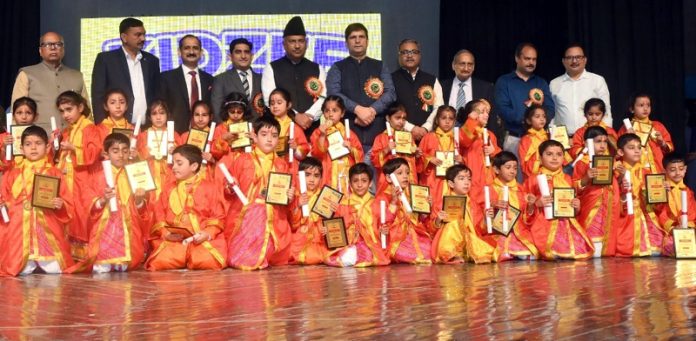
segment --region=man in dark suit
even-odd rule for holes
[[[200,99],[210,104],[213,80],[213,76],[198,68],[198,64],[201,58],[202,52],[201,42],[199,38],[193,35],[186,35],[179,40],[179,53],[182,63],[178,68],[163,72],[160,77],[157,97],[165,101],[170,109],[171,114],[171,118],[175,123],[175,130],[180,133],[190,130],[191,112],[193,104]]]
[[[257,94],[261,92],[261,74],[254,72],[251,68],[251,63],[253,59],[253,46],[251,42],[244,38],[237,38],[230,43],[229,48],[229,57],[234,67],[216,76],[213,85],[211,102],[215,116],[215,121],[221,121],[221,112],[224,100],[227,95],[233,92],[244,94],[250,103]],[[246,115],[250,116],[253,112],[257,115],[263,114],[254,112],[253,105],[248,105]]]
[[[142,50],[145,42],[145,29],[142,21],[134,18],[126,18],[119,25],[120,36],[122,43],[122,48],[111,51],[102,52],[97,55],[93,68],[91,89],[92,97],[92,104],[95,122],[99,123],[105,118],[104,105],[104,94],[110,89],[122,89],[128,96],[128,110],[127,117],[131,122],[135,122],[135,118],[146,113],[148,106],[154,99],[158,79],[160,71],[158,58],[153,55]]]
[[[452,64],[452,68],[455,73],[455,77],[442,82],[442,87],[444,103],[453,107],[458,110],[463,107],[472,100],[481,98],[485,99],[493,106],[494,88],[492,83],[472,77],[475,67],[475,57],[470,51],[463,49],[455,54]],[[503,141],[505,136],[505,130],[501,120],[493,107],[489,116],[488,125],[488,129],[495,134],[499,141]],[[464,116],[463,120],[467,119]]]

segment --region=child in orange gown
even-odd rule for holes
[[[665,235],[662,247],[662,256],[675,256],[674,239],[672,233],[672,228],[682,228],[681,219],[682,215],[686,214],[687,227],[692,229],[696,228],[696,202],[693,191],[684,184],[684,178],[686,174],[687,168],[684,158],[679,155],[673,154],[666,154],[663,160],[663,164],[666,174],[667,182],[670,187],[668,194],[668,203],[660,204],[656,208],[660,225]],[[686,191],[687,207],[682,207],[682,191]]]
[[[240,189],[248,200],[248,204],[244,205],[228,184],[225,189],[225,197],[228,209],[225,231],[228,241],[227,262],[229,266],[244,270],[255,270],[277,265],[286,265],[290,256],[292,236],[289,224],[289,206],[269,204],[265,202],[267,188],[270,173],[291,173],[286,159],[275,156],[275,150],[281,125],[272,117],[266,114],[254,121],[254,134],[255,146],[252,152],[242,154],[235,160],[234,167],[230,168],[230,159],[223,159],[219,163],[225,163]],[[226,181],[219,168],[215,177],[217,182]],[[292,185],[288,191],[288,198],[291,203],[294,196]]]
[[[445,211],[438,207],[433,207],[435,214],[434,226],[438,229],[433,239],[431,253],[434,262],[447,264],[456,263],[461,263],[468,260],[478,264],[497,261],[499,255],[495,240],[492,235],[486,235],[485,216],[493,218],[493,208],[483,210],[477,203],[470,199],[469,194],[472,184],[471,172],[467,166],[459,164],[448,168],[446,178],[449,189],[446,195],[461,196],[467,198],[463,214],[460,218],[449,217]]]
[[[37,111],[37,103],[32,99],[28,97],[19,97],[13,104],[13,125],[32,125],[38,117]],[[0,172],[5,172],[23,161],[24,157],[21,155],[14,155],[10,161],[6,160],[6,148],[10,148],[14,141],[10,132],[0,133],[0,141],[2,141],[2,148],[0,148]],[[47,158],[53,163],[54,151],[52,143],[54,138],[61,132],[57,131],[54,131],[48,142]]]
[[[219,190],[213,182],[203,179],[197,175],[202,161],[201,151],[196,146],[182,145],[173,150],[173,178],[166,183],[159,200],[154,203],[155,222],[150,231],[152,245],[151,252],[145,264],[146,269],[151,271],[176,269],[203,270],[220,270],[226,267],[225,257],[227,249],[223,231],[223,220],[225,212]]]
[[[603,100],[596,98],[591,98],[585,102],[584,109],[584,114],[587,121],[585,125],[576,130],[571,141],[571,148],[569,152],[572,158],[575,159],[585,146],[584,134],[587,129],[593,126],[599,126],[605,129],[607,133],[609,149],[611,151],[616,149],[616,144],[618,136],[615,130],[606,124],[603,120],[606,114],[606,105]]]
[[[149,118],[152,125],[149,129],[141,132],[137,138],[137,153],[140,160],[147,160],[151,170],[157,188],[155,192],[154,200],[159,200],[164,184],[168,181],[172,174],[171,167],[168,163],[168,155],[174,149],[176,142],[181,139],[175,130],[173,142],[168,141],[167,122],[170,112],[165,102],[161,100],[155,100],[150,106],[148,112]]]
[[[124,129],[133,130],[133,125],[124,117],[128,109],[127,98],[125,92],[120,89],[112,89],[107,91],[104,97],[104,102],[103,104],[106,115],[103,121],[96,125],[100,133],[100,141],[102,144],[106,136],[112,133],[114,129]],[[144,117],[142,122],[144,122]]]
[[[383,168],[383,172],[387,177],[387,181],[390,185],[375,197],[378,206],[380,201],[385,201],[387,205],[385,226],[381,226],[381,233],[388,234],[388,251],[392,262],[416,264],[431,264],[431,229],[428,222],[428,215],[408,211],[408,209],[400,199],[402,193],[409,199],[410,171],[407,161],[402,158],[396,158],[386,162]],[[394,185],[389,176],[392,172],[396,177],[401,189]]]
[[[211,135],[215,133],[210,131],[210,123],[212,112],[210,106],[204,101],[198,100],[192,106],[191,129],[195,129],[207,132]],[[205,143],[202,150],[202,156],[206,163],[207,164],[202,165],[199,175],[205,178],[212,177],[214,174],[215,159],[210,152],[205,152]],[[186,144],[198,143],[201,141],[189,141],[190,131],[187,131],[180,135],[180,138],[178,142],[179,145]]]
[[[289,260],[289,264],[314,265],[323,263],[328,252],[324,237],[326,233],[322,223],[324,219],[318,214],[310,211],[309,217],[303,217],[301,206],[306,205],[310,209],[314,206],[321,190],[322,178],[322,165],[318,160],[312,157],[308,157],[299,162],[299,171],[304,171],[306,175],[306,180],[307,192],[296,197],[295,201],[291,206],[291,226],[292,232],[291,255]],[[337,207],[332,208],[335,211]]]
[[[294,117],[290,95],[285,89],[277,88],[270,93],[269,100],[269,109],[271,113],[281,125],[278,145],[275,150],[278,156],[283,157],[289,162],[294,174],[297,170],[299,161],[303,160],[310,152],[310,146],[302,128],[296,124],[292,124]],[[293,149],[292,161],[288,155],[289,149]],[[293,138],[290,140],[290,128],[293,127]]]
[[[553,195],[542,195],[536,174],[527,179],[523,186],[523,191],[533,195],[528,197],[528,202],[534,202],[537,210],[527,211],[525,218],[529,222],[534,243],[540,254],[545,260],[551,260],[559,258],[572,259],[586,259],[592,257],[594,250],[592,242],[586,234],[583,227],[573,218],[558,218],[546,219],[543,207],[553,205]],[[538,173],[545,175],[549,191],[553,194],[553,188],[572,187],[571,177],[563,173],[562,169],[565,151],[562,144],[553,140],[548,140],[541,143],[539,150],[541,165]],[[576,213],[580,208],[580,201],[577,197],[572,199],[571,204]]]
[[[611,256],[615,255],[616,241],[616,227],[620,220],[621,209],[618,183],[614,181],[608,185],[592,185],[593,178],[597,176],[598,170],[592,167],[590,158],[586,152],[581,159],[577,162],[574,168],[573,179],[578,189],[578,197],[582,203],[577,219],[585,229],[588,236],[593,242],[595,250],[594,257]],[[607,131],[599,125],[594,125],[583,131],[585,140],[593,138],[594,155],[604,156],[609,155],[609,136]]]
[[[325,264],[332,266],[343,267],[352,266],[356,267],[379,266],[389,264],[390,260],[386,249],[381,248],[381,235],[379,227],[379,204],[369,190],[372,180],[372,173],[368,165],[362,162],[356,164],[350,168],[349,173],[351,192],[347,200],[340,205],[335,215],[344,219],[349,245],[343,248],[332,250],[329,254]]]
[[[12,276],[33,273],[38,267],[46,273],[60,273],[73,264],[70,252],[70,245],[66,239],[65,226],[75,216],[70,195],[65,181],[60,181],[59,195],[50,202],[52,209],[32,206],[33,187],[36,173],[62,179],[62,172],[47,159],[48,139],[46,132],[40,127],[32,126],[23,131],[21,145],[26,160],[3,175],[0,190],[3,209],[6,209],[9,216],[9,224],[0,219],[0,227],[3,231],[0,238],[0,274]]]
[[[518,153],[520,162],[519,164],[525,179],[534,176],[539,172],[540,164],[540,156],[538,150],[539,145],[550,138],[545,128],[547,117],[544,107],[533,104],[525,110],[523,127],[526,131],[525,135],[521,138],[518,149]]]
[[[477,187],[492,183],[495,176],[490,160],[501,150],[497,143],[497,139],[494,133],[486,132],[488,143],[484,142],[484,130],[488,122],[491,106],[486,99],[479,99],[468,102],[464,109],[464,114],[468,116],[466,121],[460,132],[460,137],[459,152],[462,156],[463,162],[467,167],[471,169],[473,185]],[[485,162],[487,156],[489,160],[488,165]]]
[[[233,161],[247,150],[251,150],[250,146],[246,147],[241,145],[250,145],[251,141],[250,137],[252,130],[247,133],[230,132],[230,126],[234,124],[246,124],[248,130],[249,122],[245,121],[244,116],[248,103],[246,96],[239,93],[233,92],[226,96],[221,113],[222,122],[215,128],[213,144],[211,146],[211,153],[215,160],[220,160],[230,153]]]

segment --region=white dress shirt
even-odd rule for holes
[[[449,102],[448,104],[456,109],[457,99],[458,96],[460,83],[462,83],[457,77],[454,77],[451,90],[450,91]],[[464,86],[465,100],[464,105],[473,100],[473,96],[472,81],[470,76],[468,79],[463,82],[465,84]]]
[[[196,72],[196,79],[198,90],[198,99],[202,101],[202,94],[200,78],[200,72],[198,68],[192,69],[188,68],[186,65],[182,64],[182,70],[184,74],[184,77],[186,81],[187,91],[189,101],[190,103],[191,97],[191,88],[192,78],[193,78],[189,73],[189,72],[194,71]]]
[[[147,109],[147,102],[141,61],[142,57],[142,53],[139,51],[135,58],[132,58],[130,54],[122,47],[124,53],[126,57],[134,100],[131,118],[133,124],[139,116],[145,117]]]
[[[606,107],[606,113],[603,120],[608,126],[612,126],[612,119],[610,103],[610,95],[606,82],[602,76],[584,70],[577,79],[573,79],[566,73],[552,80],[550,84],[550,89],[555,105],[555,116],[551,123],[557,125],[566,125],[569,134],[574,134],[575,131],[586,124],[586,119],[584,113],[584,103],[591,98],[598,98],[604,100]]]
[[[310,108],[306,110],[306,114],[312,116],[314,121],[320,120],[322,113],[321,108],[326,96],[326,73],[320,65],[319,79],[323,86],[322,91],[319,97]],[[264,103],[268,106],[270,94],[276,87],[273,69],[269,63],[264,69],[262,73],[262,80],[261,85],[264,101]],[[292,110],[296,112],[298,112],[294,109]]]

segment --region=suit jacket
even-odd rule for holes
[[[187,88],[185,76],[181,65],[178,68],[167,71],[161,72],[157,92],[157,98],[165,101],[173,117],[169,118],[175,122],[175,129],[179,134],[189,130],[191,118],[190,95]],[[199,87],[201,91],[201,97],[200,99],[210,104],[213,80],[213,76],[199,68],[199,74],[200,82]]]
[[[244,93],[244,89],[237,70],[235,69],[230,69],[216,76],[215,75],[213,86],[211,100],[212,107],[215,114],[215,118],[216,122],[220,122],[221,118],[220,114],[225,97],[232,92]],[[252,98],[261,92],[261,81],[262,77],[260,73],[255,72],[251,69],[248,70],[252,72],[252,79],[251,98]],[[247,108],[246,116],[248,118],[252,111],[252,107],[251,103]]]
[[[485,99],[490,103],[492,107],[487,126],[490,131],[494,133],[499,141],[504,141],[505,133],[504,124],[495,110],[493,99],[494,95],[494,85],[492,83],[472,77],[472,98],[477,99],[481,98]],[[449,98],[453,83],[454,78],[449,78],[442,83],[443,96],[445,105],[449,104]]]
[[[128,66],[123,48],[118,48],[114,50],[99,53],[96,58],[93,69],[91,87],[92,101],[95,123],[99,123],[105,118],[105,114],[103,106],[104,94],[110,89],[121,89],[126,92],[128,103],[128,111],[126,117],[130,122],[134,98]],[[155,56],[145,51],[141,51],[142,55],[141,63],[146,97],[146,102],[148,106],[154,99],[160,72],[159,59]]]

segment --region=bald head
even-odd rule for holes
[[[39,53],[43,61],[48,64],[52,65],[56,67],[60,64],[64,56],[64,44],[63,37],[59,34],[55,32],[46,32],[40,39]]]

